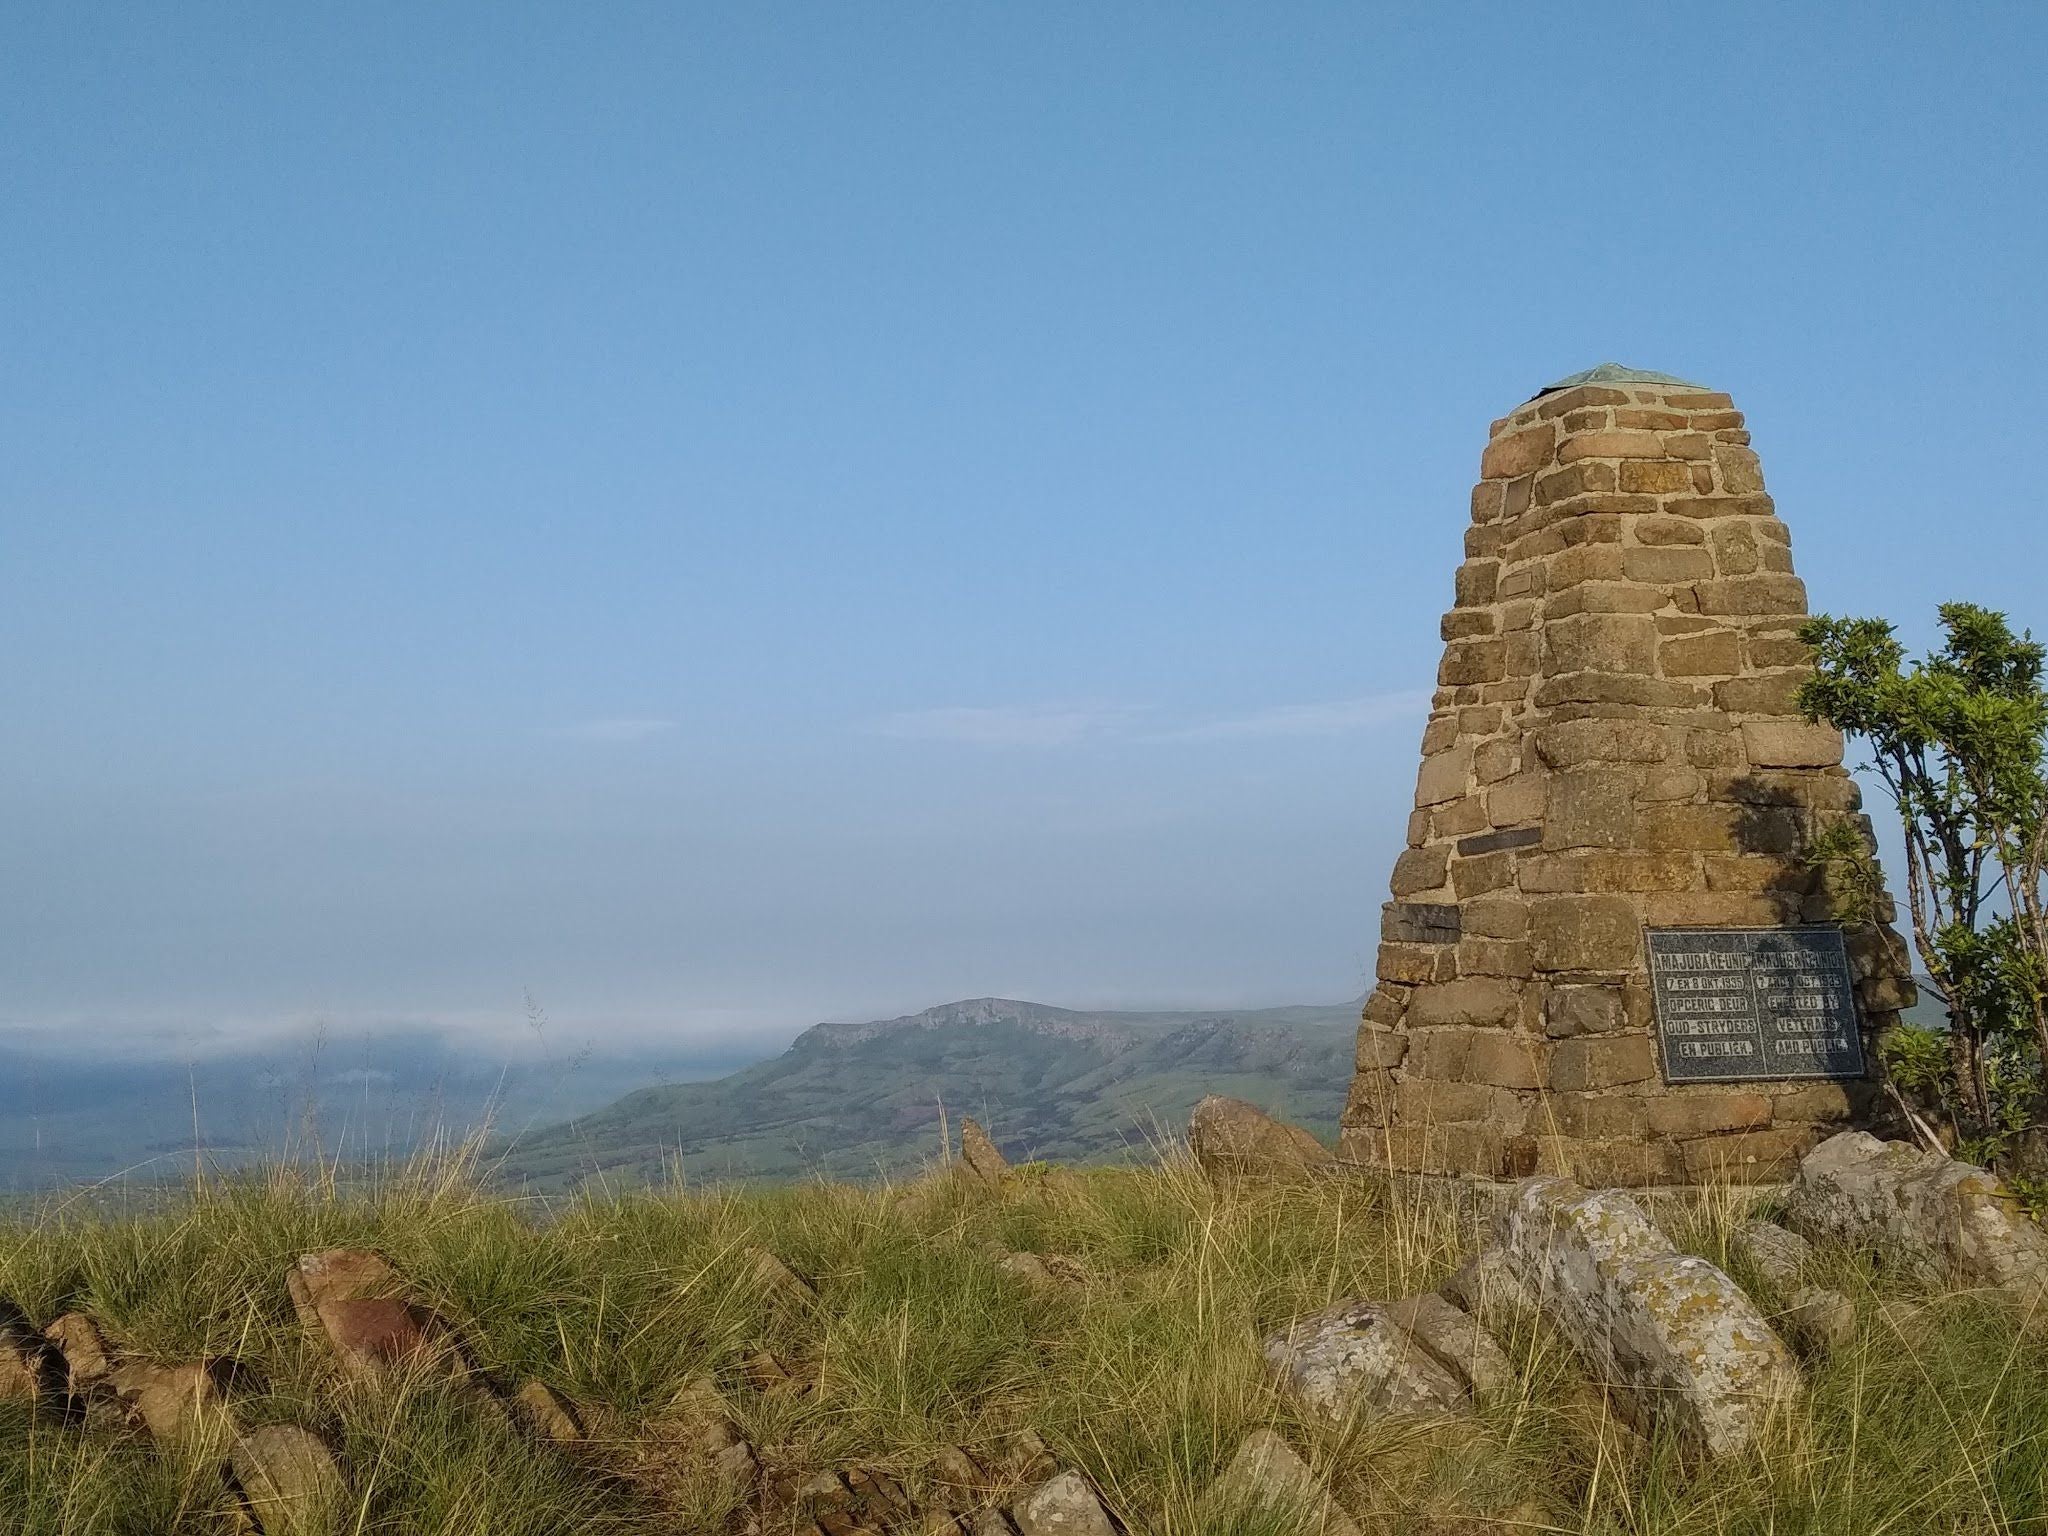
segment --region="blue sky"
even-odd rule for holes
[[[1363,990],[1486,422],[1552,379],[1609,357],[1728,388],[1746,411],[1817,606],[1925,621],[1937,600],[1971,597],[2041,626],[2048,12],[2039,6],[1697,6],[1568,14],[1537,7],[931,5],[234,7],[17,5],[0,18],[0,733],[0,1028],[111,1042],[139,1028],[255,1032],[299,1021],[439,1020],[518,1030],[523,986],[592,1040],[724,1038],[994,992],[1083,1005],[1330,1000]]]

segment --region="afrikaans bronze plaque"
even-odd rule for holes
[[[1652,929],[1647,934],[1652,991],[1665,1080],[1673,1082],[1862,1077],[1865,1069],[1857,1006],[1845,944],[1838,929],[1816,927],[1767,929]]]

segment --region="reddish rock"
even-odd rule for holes
[[[961,1149],[962,1163],[971,1177],[988,1188],[999,1188],[1010,1165],[981,1125],[970,1117],[963,1117],[961,1124]]]
[[[324,1336],[342,1367],[356,1375],[375,1375],[396,1367],[423,1367],[460,1373],[466,1370],[453,1327],[431,1309],[402,1296],[402,1278],[380,1255],[361,1250],[334,1250],[302,1256],[286,1282],[301,1321]]]
[[[324,1302],[398,1294],[404,1287],[396,1270],[381,1255],[365,1250],[336,1249],[301,1255],[286,1282],[303,1323],[310,1327],[316,1320],[315,1309]]]

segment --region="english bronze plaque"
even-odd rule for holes
[[[1831,928],[1649,930],[1647,934],[1652,991],[1665,1080],[1671,1082],[1861,1077],[1864,1061],[1851,973],[1841,933]]]

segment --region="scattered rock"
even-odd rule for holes
[[[515,1412],[536,1433],[559,1444],[575,1443],[585,1438],[580,1416],[571,1401],[537,1379],[528,1379],[511,1399]]]
[[[895,1526],[911,1514],[911,1504],[900,1484],[886,1472],[875,1468],[856,1467],[846,1472],[846,1481],[864,1517],[880,1525]]]
[[[153,1438],[167,1443],[185,1440],[225,1427],[226,1412],[213,1365],[203,1361],[169,1366],[131,1360],[110,1373],[109,1384]]]
[[[1356,1418],[1456,1415],[1470,1408],[1462,1384],[1393,1319],[1385,1305],[1354,1299],[1298,1321],[1265,1341],[1261,1352],[1282,1386],[1303,1408],[1327,1423],[1340,1426]]]
[[[732,1442],[712,1454],[709,1463],[714,1477],[727,1484],[737,1486],[749,1485],[759,1476],[760,1470],[758,1459],[752,1446],[744,1440],[735,1438]]]
[[[961,1153],[963,1165],[972,1178],[990,1189],[1000,1188],[1010,1165],[979,1123],[970,1117],[963,1117],[961,1123]]]
[[[2048,1286],[2048,1231],[2027,1217],[2003,1182],[1980,1168],[1899,1142],[1887,1143],[1865,1132],[1846,1131],[1828,1139],[1802,1159],[1787,1202],[1787,1222],[1808,1236],[1876,1250],[1882,1260],[1928,1283],[2001,1288],[2033,1298]]]
[[[1034,1290],[1051,1292],[1086,1283],[1087,1272],[1079,1262],[1065,1255],[1009,1251],[998,1253],[996,1261],[999,1267]]]
[[[932,1480],[938,1486],[958,1492],[969,1492],[981,1489],[988,1481],[987,1473],[970,1453],[957,1446],[943,1446],[934,1457],[930,1466]]]
[[[1392,1302],[1387,1309],[1391,1318],[1474,1395],[1482,1398],[1512,1386],[1517,1378],[1507,1357],[1473,1315],[1439,1293],[1426,1293]]]
[[[74,1311],[61,1315],[45,1328],[42,1333],[57,1353],[65,1368],[67,1395],[79,1397],[107,1379],[113,1368],[104,1338],[95,1324],[84,1314]]]
[[[1297,1176],[1333,1166],[1333,1154],[1304,1129],[1280,1122],[1243,1100],[1212,1094],[1196,1104],[1189,1128],[1189,1151],[1199,1166],[1212,1175]]]
[[[1751,1263],[1769,1284],[1783,1292],[1796,1287],[1800,1272],[1812,1255],[1812,1247],[1804,1238],[1773,1222],[1753,1220],[1740,1227],[1735,1234],[1739,1246]]]
[[[1003,1458],[1005,1472],[1017,1481],[1039,1481],[1050,1477],[1057,1468],[1057,1460],[1050,1446],[1036,1430],[1027,1428],[1010,1436],[1005,1444]]]
[[[842,1475],[835,1469],[823,1469],[790,1481],[785,1487],[778,1489],[786,1502],[813,1510],[837,1508],[851,1502],[851,1491]]]
[[[776,1254],[762,1246],[747,1249],[756,1282],[771,1298],[806,1308],[818,1301],[818,1291],[811,1281],[798,1274]]]
[[[654,1440],[690,1464],[707,1467],[715,1481],[737,1490],[752,1487],[762,1474],[756,1450],[742,1438],[729,1417],[724,1400],[709,1376],[699,1376],[688,1381],[673,1400],[666,1414],[654,1425]]]
[[[41,1341],[26,1323],[5,1312],[0,1312],[0,1401],[39,1401],[44,1389],[44,1353]]]
[[[287,1277],[287,1290],[303,1325],[326,1340],[344,1369],[358,1376],[373,1377],[397,1367],[438,1369],[461,1375],[467,1370],[454,1329],[433,1310],[403,1297],[403,1280],[382,1256],[366,1250],[332,1250],[302,1255]]]
[[[784,1512],[772,1515],[768,1525],[777,1530],[790,1528],[783,1523],[783,1513],[797,1518],[796,1529],[810,1536],[867,1536],[885,1531],[902,1531],[913,1510],[901,1487],[888,1473],[874,1468],[857,1467],[846,1470],[783,1471],[769,1480],[772,1499]]]
[[[1305,1529],[1321,1536],[1364,1536],[1360,1527],[1337,1503],[1325,1484],[1275,1431],[1262,1428],[1249,1435],[1204,1502],[1220,1515],[1270,1509],[1305,1521]]]
[[[1090,1485],[1078,1472],[1070,1470],[1058,1473],[1018,1501],[1013,1510],[1013,1518],[1021,1536],[1116,1536],[1116,1528]]]
[[[687,1453],[712,1461],[737,1447],[746,1451],[745,1461],[750,1471],[754,1463],[753,1453],[733,1426],[724,1401],[710,1377],[701,1375],[688,1381],[672,1401],[664,1423],[664,1438],[680,1444]],[[727,1458],[735,1465],[740,1458]]]
[[[714,1448],[729,1444],[734,1437],[724,1401],[711,1377],[702,1375],[690,1379],[677,1393],[669,1408],[667,1421],[688,1431],[692,1436],[704,1440]]]
[[[300,1427],[279,1424],[256,1429],[238,1440],[230,1455],[231,1470],[264,1536],[329,1536],[341,1529],[349,1493],[334,1455],[322,1440]]]
[[[1018,1536],[1018,1529],[1001,1510],[989,1509],[966,1516],[965,1527],[970,1536]]]
[[[1678,1253],[1633,1199],[1616,1189],[1590,1193],[1563,1179],[1534,1178],[1519,1185],[1506,1217],[1503,1250],[1509,1265],[1628,1415],[1640,1425],[1668,1420],[1693,1450],[1713,1458],[1739,1451],[1756,1437],[1773,1411],[1799,1393],[1801,1381],[1792,1355],[1746,1295],[1722,1271],[1703,1259]]]
[[[396,1368],[445,1369],[459,1374],[461,1369],[452,1328],[433,1311],[393,1296],[323,1302],[317,1313],[336,1356],[345,1368],[359,1376],[375,1376]]]
[[[739,1371],[743,1380],[756,1391],[777,1396],[801,1396],[811,1391],[813,1379],[796,1365],[775,1352],[763,1350],[751,1353],[740,1361]]]
[[[1034,1256],[1059,1280],[1070,1285],[1085,1285],[1089,1278],[1087,1268],[1078,1260],[1066,1254],[1042,1254]]]
[[[1537,1299],[1519,1279],[1499,1246],[1488,1246],[1469,1256],[1441,1288],[1443,1294],[1481,1322],[1496,1339],[1506,1337],[1538,1313]]]
[[[1778,1319],[1783,1330],[1808,1353],[1823,1356],[1843,1349],[1853,1341],[1857,1330],[1857,1315],[1853,1303],[1839,1291],[1816,1287],[1803,1287],[1793,1293],[1790,1306]]]
[[[287,1276],[287,1289],[303,1326],[317,1333],[319,1322],[318,1309],[323,1303],[399,1294],[403,1286],[398,1274],[382,1256],[367,1250],[336,1249],[302,1255]]]
[[[1006,1252],[997,1258],[998,1267],[1033,1290],[1044,1292],[1059,1290],[1064,1284],[1038,1255],[1024,1252]]]

